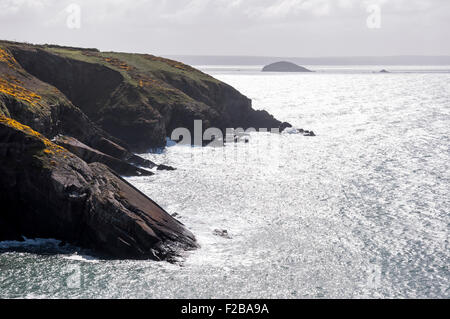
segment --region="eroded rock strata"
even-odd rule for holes
[[[30,237],[55,238],[79,245],[116,258],[147,258],[159,260],[170,259],[177,255],[180,249],[191,249],[196,247],[195,239],[192,233],[154,202],[136,189],[104,165],[99,163],[88,164],[67,150],[53,143],[32,129],[4,116],[0,116],[0,201],[2,205],[0,216],[0,240],[11,239],[19,239],[23,236]]]
[[[147,152],[150,148],[165,147],[165,138],[177,127],[185,127],[193,131],[193,123],[195,119],[203,120],[203,130],[210,127],[227,128],[278,128],[282,123],[266,112],[252,109],[250,100],[228,85],[200,71],[179,62],[146,54],[135,54],[108,52],[102,52],[92,49],[84,49],[50,46],[36,46],[6,42],[0,42],[4,54],[11,62],[7,73],[21,81],[17,84],[43,98],[35,100],[35,105],[42,104],[43,114],[20,106],[14,107],[5,107],[13,117],[39,131],[45,130],[44,134],[54,134],[59,133],[71,136],[92,147],[99,148],[97,139],[101,136],[137,152]],[[44,103],[51,99],[52,103]]]
[[[176,127],[185,127],[193,131],[194,120],[202,120],[203,131],[210,127],[227,128],[286,128],[289,123],[282,123],[266,112],[252,109],[250,100],[228,85],[187,65],[152,55],[119,53],[50,45],[33,45],[0,40],[0,199],[3,205],[0,214],[0,240],[20,239],[24,236],[31,238],[54,238],[92,249],[113,258],[137,258],[170,259],[181,249],[196,248],[195,237],[182,225],[155,203],[118,175],[148,175],[175,168],[164,165],[158,165],[135,154],[164,146],[166,138]]]

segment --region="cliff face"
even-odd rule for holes
[[[145,168],[153,168],[157,165],[136,155],[132,151],[146,151],[150,148],[165,146],[165,137],[178,127],[192,128],[195,119],[203,119],[203,129],[213,126],[220,128],[236,127],[275,128],[282,124],[266,112],[252,110],[251,101],[231,87],[187,65],[150,55],[102,52],[96,50],[49,46],[40,46],[0,41],[0,199],[2,206],[0,213],[0,240],[28,237],[52,237],[94,249],[113,257],[167,259],[173,257],[178,249],[196,248],[195,237],[153,201],[130,185],[118,175],[153,175]],[[157,169],[174,169],[160,164]]]
[[[9,118],[0,115],[0,200],[2,204],[0,215],[0,240],[11,239],[20,239],[22,235],[31,238],[55,238],[86,247],[115,258],[147,258],[159,260],[170,259],[178,254],[178,249],[191,249],[196,247],[194,236],[177,221],[155,203],[100,163],[88,164],[65,149],[53,143],[37,132]]]
[[[67,48],[50,46],[35,46],[2,42],[3,50],[28,77],[39,84],[39,89],[46,87],[65,104],[82,112],[87,118],[78,122],[83,123],[89,121],[135,151],[146,151],[150,148],[165,146],[165,137],[170,135],[174,128],[181,127],[192,129],[194,119],[202,119],[204,129],[213,126],[224,129],[228,127],[265,127],[269,128],[278,127],[281,123],[265,112],[256,111],[251,108],[251,101],[231,87],[191,67],[178,62],[150,55],[104,52],[88,49]],[[42,129],[43,125],[39,127],[31,121],[29,117],[19,119],[37,129]],[[71,132],[71,134],[84,142],[86,141]]]
[[[76,106],[57,88],[40,80],[26,71],[15,58],[11,52],[18,49],[14,46],[9,49],[0,41],[0,115],[5,115],[33,128],[47,137],[52,138],[58,134],[62,134],[74,137],[84,143],[118,159],[138,165],[151,168],[154,164],[139,158],[130,152],[129,146],[124,142],[108,133],[96,124],[80,109]],[[25,56],[36,54],[37,48],[26,46],[30,51],[26,51]],[[61,73],[60,77],[64,78],[65,73]],[[39,64],[38,60],[34,63]]]

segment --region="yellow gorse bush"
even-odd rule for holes
[[[180,62],[164,58],[156,56],[150,55],[146,55],[145,58],[151,61],[161,62],[169,65],[172,67],[185,71],[189,71],[196,70],[191,67]]]
[[[14,57],[5,50],[1,48],[0,49],[0,62],[6,63],[9,67],[16,67],[18,64]]]
[[[17,84],[14,84],[2,77],[0,77],[0,92],[14,97],[20,100],[25,101],[34,106],[40,104],[41,96],[40,96],[32,91],[25,88]]]
[[[64,152],[67,153],[67,152],[64,148],[57,145],[53,143],[41,134],[35,131],[28,126],[24,125],[19,122],[15,120],[0,114],[0,123],[4,124],[29,135],[33,136],[37,138],[43,142],[45,146],[44,153],[51,155]]]
[[[124,62],[116,58],[112,58],[108,57],[107,58],[103,58],[104,61],[110,64],[123,70],[124,70],[128,71],[132,69],[132,67],[128,65]]]

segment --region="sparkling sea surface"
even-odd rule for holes
[[[310,66],[317,73],[261,73],[257,67],[204,66],[202,70],[231,85],[253,100],[254,108],[267,110],[279,119],[315,132],[316,137],[304,137],[293,129],[281,134],[251,133],[249,143],[232,143],[223,148],[170,146],[163,151],[141,155],[156,162],[174,166],[177,171],[162,171],[151,177],[126,178],[185,224],[197,237],[202,248],[184,254],[179,263],[121,260],[100,261],[87,251],[70,246],[58,247],[57,240],[28,240],[24,242],[0,242],[0,298],[335,298],[450,297],[449,249],[450,197],[450,67],[383,67],[361,66],[330,67]],[[217,236],[214,230],[227,230],[229,238]],[[393,72],[386,74],[375,73],[384,68]]]

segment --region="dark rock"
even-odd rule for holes
[[[246,120],[247,125],[238,125],[234,127],[243,127],[245,128],[252,127],[258,130],[262,128],[262,129],[266,129],[269,131],[273,128],[279,128],[282,123],[276,119],[266,111],[264,110],[258,110],[254,111],[251,111]],[[232,127],[234,126],[229,126]]]
[[[149,176],[154,174],[153,172],[140,168],[128,163],[127,162],[103,153],[84,144],[72,137],[58,135],[53,141],[57,144],[63,147],[79,157],[88,163],[92,163],[97,162],[104,164],[116,172],[117,174],[125,176]]]
[[[279,127],[280,134],[282,132],[287,128],[291,128],[292,126],[291,124],[287,122],[283,122]]]
[[[223,229],[215,229],[213,232],[214,235],[222,237],[228,239],[232,239],[231,235],[229,234],[227,230]]]
[[[157,170],[165,170],[170,171],[177,170],[174,167],[162,164],[160,164],[159,166],[158,164]]]
[[[30,74],[14,59],[14,54],[28,70],[45,81],[65,84],[61,86],[65,88],[69,85],[80,85],[80,83],[66,83],[71,81],[63,72],[58,72],[55,68],[60,58],[34,46],[17,44],[10,45],[9,49],[4,51],[7,60],[13,62],[5,63],[0,60],[0,79],[2,83],[0,91],[5,93],[4,89],[13,88],[21,94],[12,95],[4,94],[0,95],[0,114],[13,118],[21,123],[29,126],[49,138],[59,134],[72,136],[81,142],[106,154],[135,165],[150,168],[157,166],[153,163],[143,159],[132,153],[126,143],[110,135],[97,125],[70,100],[56,88]],[[89,99],[89,93],[93,99],[92,103],[96,103],[95,93],[98,91],[101,97],[100,87],[91,86],[90,91],[75,91],[68,95],[73,101],[78,103],[84,99]],[[98,68],[93,65],[83,64],[78,68],[87,67],[83,76],[88,77],[93,76],[98,72],[98,81],[105,82],[103,78],[112,75],[102,68]]]
[[[91,143],[93,148],[97,149],[102,152],[106,154],[133,165],[148,168],[153,168],[157,165],[151,161],[143,158],[130,152],[129,150],[122,146],[114,142],[109,139],[101,137],[102,138],[97,139]]]
[[[261,72],[314,72],[301,66],[299,66],[293,63],[284,61],[279,61],[281,62],[276,62],[268,65],[263,68]]]
[[[307,136],[316,136],[314,132],[312,131],[304,131],[304,134],[302,135]]]
[[[282,124],[267,112],[254,110],[249,99],[230,86],[200,71],[176,61],[144,54],[106,53],[78,48],[57,48],[51,45],[42,46],[7,42],[0,42],[16,61],[13,68],[0,61],[0,72],[2,67],[23,82],[24,88],[40,95],[42,107],[39,112],[14,98],[3,103],[0,95],[0,112],[30,126],[50,138],[58,134],[73,136],[81,142],[106,154],[131,163],[126,159],[114,154],[117,150],[110,150],[104,142],[108,140],[128,150],[135,152],[146,152],[150,149],[164,147],[173,130],[179,127],[189,128],[193,136],[193,123],[195,119],[203,120],[203,128],[218,127],[225,132],[225,128],[277,128]],[[39,121],[33,122],[37,116]]]
[[[0,115],[0,200],[2,207],[0,214],[0,240],[13,239],[23,236],[30,238],[54,238],[83,247],[92,249],[109,257],[141,259],[170,260],[179,254],[180,249],[191,249],[197,247],[194,236],[181,224],[150,199],[104,165],[99,163],[88,164],[65,149],[51,142],[28,127],[6,117]]]
[[[384,69],[380,71],[378,72],[380,73],[390,73],[390,72]]]

